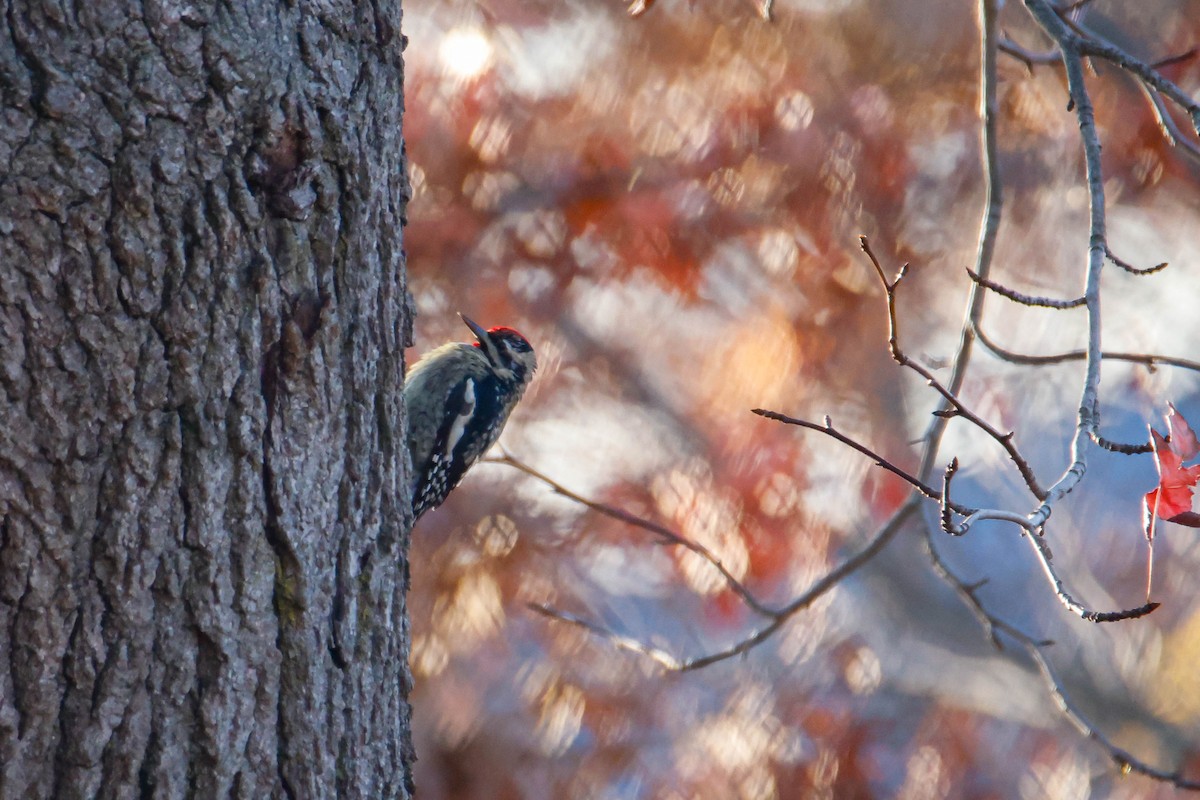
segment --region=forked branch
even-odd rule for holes
[[[860,236],[860,246],[869,259],[879,277],[885,292],[889,325],[889,348],[894,361],[921,376],[931,388],[938,392],[954,411],[956,415],[966,420],[1000,444],[1012,460],[1030,492],[1037,499],[1044,500],[1047,493],[1040,485],[1030,465],[1013,442],[1013,431],[1001,432],[973,411],[958,397],[957,393],[941,383],[930,370],[905,354],[899,344],[896,304],[896,291],[907,270],[908,264],[904,265],[892,281],[888,280],[866,237]]]

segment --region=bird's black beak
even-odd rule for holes
[[[467,326],[474,334],[481,344],[487,344],[490,340],[486,330],[469,318],[460,313],[460,317]]]

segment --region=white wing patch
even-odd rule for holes
[[[446,439],[444,456],[447,463],[451,463],[454,450],[461,439],[467,426],[474,414],[476,405],[475,382],[473,378],[466,378],[461,410],[454,420],[449,431]]]

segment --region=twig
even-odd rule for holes
[[[964,534],[977,522],[987,520],[1007,522],[1018,526],[1031,533],[1040,535],[1040,530],[1033,525],[1028,518],[1018,513],[995,509],[981,509],[963,520],[957,527],[962,532],[958,535]]]
[[[1200,790],[1200,781],[1184,779],[1178,771],[1170,772],[1151,766],[1116,745],[1106,736],[1079,710],[1066,693],[1061,680],[1054,671],[1040,648],[1027,645],[1026,648],[1037,665],[1053,697],[1063,713],[1083,736],[1105,748],[1122,772],[1133,772],[1189,790]]]
[[[1105,249],[1105,255],[1109,261],[1123,270],[1133,275],[1144,276],[1154,274],[1164,269],[1168,266],[1168,262],[1162,262],[1149,268],[1138,268],[1121,259],[1114,254],[1106,244]]]
[[[1049,490],[1034,515],[1035,522],[1042,523],[1049,517],[1054,503],[1072,491],[1087,471],[1086,449],[1099,427],[1099,404],[1098,400],[1101,360],[1100,278],[1107,249],[1106,212],[1099,137],[1095,122],[1095,115],[1083,74],[1081,54],[1083,38],[1069,29],[1055,7],[1042,0],[1025,0],[1025,4],[1038,22],[1058,44],[1066,72],[1071,102],[1078,120],[1085,159],[1089,203],[1090,237],[1084,295],[1087,310],[1088,328],[1084,380],[1071,447],[1071,463]]]
[[[1004,361],[1015,364],[1027,366],[1045,366],[1056,365],[1085,359],[1087,354],[1084,349],[1049,355],[1034,355],[1018,353],[1001,347],[988,336],[981,327],[977,327],[974,332],[981,344],[994,355]],[[1141,354],[1101,351],[1101,359],[1143,364],[1152,371],[1159,365],[1173,366],[1185,369],[1200,371],[1200,362],[1152,354]],[[1097,432],[1092,435],[1092,441],[1105,450],[1129,455],[1150,453],[1153,448],[1147,443],[1122,443],[1111,441]]]
[[[1081,37],[1085,37],[1088,34],[1079,21],[1079,15],[1071,13],[1067,13],[1051,3],[1050,5],[1054,10],[1062,24],[1068,29],[1076,33]],[[1091,68],[1093,72],[1095,68]]]
[[[1003,650],[1003,645],[997,633],[1001,631],[1026,644],[1035,643],[1039,646],[1049,646],[1054,643],[1049,640],[1035,640],[1028,634],[989,612],[978,595],[978,590],[988,583],[986,579],[970,584],[962,580],[950,567],[940,555],[932,537],[926,535],[925,542],[926,550],[935,571],[944,580],[957,592],[968,608],[984,628],[988,638],[997,650]]]
[[[1112,452],[1128,455],[1134,455],[1147,454],[1153,451],[1153,446],[1148,443],[1125,443],[1115,442],[1097,434],[1094,438],[1094,442],[1103,449]]]
[[[901,528],[908,516],[914,512],[919,501],[912,498],[895,512],[863,549],[829,572],[805,592],[782,608],[770,624],[734,645],[722,651],[683,662],[679,670],[684,671],[699,669],[744,653],[769,637],[796,613],[811,606],[814,602],[877,555]]]
[[[1035,64],[1049,64],[1058,62],[1058,52],[1053,50],[1038,52],[1030,50],[1004,35],[997,42],[998,50],[1023,62],[1031,75]]]
[[[1077,38],[1075,44],[1083,55],[1104,59],[1118,66],[1138,78],[1141,83],[1170,100],[1187,113],[1192,122],[1194,131],[1200,135],[1200,105],[1195,101],[1180,87],[1147,64],[1131,56],[1109,42],[1099,40],[1089,33],[1089,37],[1085,37],[1074,34]],[[1043,0],[1026,0],[1026,4],[1041,4]]]
[[[1001,347],[980,327],[975,327],[975,335],[984,346],[997,357],[1010,363],[1028,366],[1047,366],[1085,360],[1087,355],[1087,350],[1075,350],[1057,354],[1040,355],[1024,354]],[[1170,366],[1200,372],[1200,362],[1171,356],[1113,351],[1101,351],[1101,359],[1141,364],[1152,370],[1159,366]]]
[[[682,668],[681,663],[670,654],[659,648],[652,647],[632,638],[620,635],[600,625],[568,612],[554,608],[549,605],[531,602],[526,605],[531,610],[544,616],[579,627],[594,635],[605,639],[618,648],[649,658],[668,670],[677,671]]]
[[[1200,145],[1188,138],[1180,128],[1166,107],[1159,94],[1139,81],[1139,85],[1154,111],[1157,122],[1164,135],[1170,143],[1180,148],[1182,152],[1194,161],[1200,161]]]
[[[940,516],[942,530],[951,535],[960,536],[966,533],[966,527],[956,527],[953,523],[951,514],[950,497],[951,482],[960,465],[956,456],[948,464],[944,471],[942,495],[940,503]]]
[[[1052,565],[1052,558],[1049,548],[1043,537],[1029,534],[1025,532],[1023,537],[1029,540],[1047,578],[1053,586],[1056,595],[1067,609],[1086,621],[1095,622],[1108,622],[1139,618],[1152,612],[1159,607],[1159,603],[1147,603],[1137,608],[1108,612],[1099,612],[1089,608],[1078,601],[1066,591],[1063,582]]]
[[[1099,57],[1109,61],[1133,75],[1151,105],[1164,136],[1172,143],[1180,147],[1188,158],[1200,161],[1200,145],[1185,136],[1161,99],[1164,94],[1189,115],[1196,133],[1200,135],[1200,105],[1179,87],[1160,73],[1159,68],[1192,59],[1199,51],[1194,47],[1181,54],[1148,63],[1135,58],[1061,13],[1062,9],[1054,9],[1067,37],[1083,55]],[[1056,52],[1040,53],[1031,51],[1006,38],[998,42],[997,49],[1022,61],[1031,74],[1034,66],[1058,62],[1061,58]],[[1026,3],[1033,12],[1046,6],[1039,0],[1034,0],[1034,4]]]
[[[620,648],[651,659],[667,670],[681,672],[696,670],[744,654],[773,635],[794,615],[811,606],[814,602],[875,557],[898,532],[907,518],[916,510],[919,500],[915,496],[898,509],[876,533],[864,548],[827,573],[805,592],[771,615],[771,622],[725,649],[702,656],[685,659],[679,659],[660,649],[648,646],[572,614],[541,604],[530,604],[533,610],[546,616],[572,624],[611,642]]]
[[[1014,445],[1012,432],[1002,433],[969,409],[957,396],[957,390],[942,385],[929,369],[907,356],[899,346],[896,316],[896,289],[906,273],[907,265],[901,268],[894,280],[888,280],[866,237],[860,235],[860,245],[870,260],[882,282],[886,296],[889,324],[889,347],[892,357],[897,363],[914,371],[923,377],[928,385],[937,391],[955,412],[988,435],[1002,446],[1016,466],[1030,492],[1039,500],[1046,498],[1046,492],[1040,485],[1030,465]],[[947,419],[942,413],[938,419]],[[926,477],[923,471],[921,477]]]
[[[1173,56],[1168,56],[1150,63],[1150,68],[1157,71],[1165,67],[1171,66],[1191,60],[1196,57],[1200,50],[1196,47],[1192,47],[1187,50]]]
[[[487,457],[483,461],[509,466],[545,484],[558,494],[601,514],[654,534],[669,544],[682,547],[696,554],[712,565],[721,575],[729,587],[751,609],[763,616],[772,617],[778,614],[776,610],[769,608],[756,598],[724,565],[720,558],[705,546],[663,526],[618,508],[586,498],[570,490],[551,478],[505,452],[499,457]]]
[[[987,610],[977,593],[980,583],[968,584],[955,574],[933,546],[933,539],[926,537],[927,548],[935,568],[959,594],[987,631],[989,637],[996,649],[1004,649],[996,631],[1003,631],[1023,647],[1034,660],[1049,692],[1062,712],[1083,736],[1104,748],[1122,771],[1135,772],[1154,779],[1170,783],[1179,788],[1193,790],[1200,789],[1200,782],[1184,779],[1178,771],[1170,772],[1153,767],[1116,745],[1076,707],[1069,697],[1062,681],[1050,665],[1045,653],[1046,648],[1053,645],[1053,641],[1036,639],[1016,627],[997,618]]]
[[[1162,94],[1186,112],[1192,120],[1196,132],[1200,135],[1200,105],[1179,86],[1164,76],[1151,65],[1127,53],[1109,41],[1098,36],[1075,21],[1064,16],[1061,11],[1045,0],[1024,0],[1026,6],[1037,21],[1056,42],[1065,56],[1069,53],[1100,58],[1110,62],[1134,76],[1148,87]]]
[[[974,282],[1006,298],[1023,305],[1030,306],[1051,308],[1061,310],[1080,307],[1085,305],[1085,299],[1081,297],[1070,300],[1063,300],[1027,295],[1020,293],[980,276],[968,267],[966,272]]]
[[[1018,525],[1024,538],[1029,540],[1045,575],[1059,600],[1073,613],[1090,622],[1113,622],[1126,619],[1135,619],[1152,612],[1160,604],[1148,602],[1144,606],[1107,612],[1099,612],[1074,599],[1067,590],[1052,561],[1050,550],[1040,529],[1034,528],[1031,520],[1014,513],[987,509],[973,514],[955,528],[947,524],[948,514],[943,510],[942,516],[942,528],[946,533],[958,536],[966,534],[973,524],[983,519],[996,519]],[[943,494],[949,494],[949,483],[958,467],[958,458],[946,467]]]
[[[998,130],[999,108],[997,89],[998,32],[996,23],[999,0],[980,0],[980,86],[981,148],[983,159],[986,198],[982,215],[974,271],[985,279],[989,277],[1003,210],[1003,190],[998,157]],[[974,348],[974,325],[982,314],[987,293],[974,284],[969,295],[965,317],[946,388],[954,395],[961,391]],[[939,458],[940,445],[948,426],[950,417],[946,412],[955,406],[944,399],[938,412],[934,414],[924,435],[925,445],[917,475],[923,481],[930,480]]]
[[[1048,518],[1052,501],[1070,492],[1086,471],[1083,446],[1086,441],[1099,439],[1098,422],[1098,390],[1100,366],[1103,354],[1100,348],[1099,279],[1104,257],[1108,257],[1120,266],[1135,271],[1115,257],[1107,245],[1103,184],[1100,160],[1100,146],[1094,120],[1094,114],[1084,80],[1075,35],[1060,24],[1062,20],[1049,11],[1049,7],[1037,0],[1027,0],[1026,4],[1046,30],[1058,40],[1067,74],[1073,107],[1079,120],[1085,155],[1090,203],[1091,244],[1089,248],[1089,265],[1084,298],[1088,311],[1089,331],[1088,346],[1083,355],[1087,363],[1087,370],[1072,448],[1072,464],[1051,489],[1052,497],[1046,498],[1036,514],[1040,522]]]
[[[781,413],[763,409],[752,409],[753,413],[768,419],[821,432],[869,458],[878,466],[896,475],[908,483],[923,496],[942,503],[943,494],[937,491],[906,471],[896,466],[886,459],[860,443],[835,429],[829,416],[825,417],[823,424],[819,424],[789,416]],[[966,516],[974,513],[976,509],[954,503],[948,506],[956,513]]]

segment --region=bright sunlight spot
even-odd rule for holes
[[[470,79],[478,76],[490,65],[493,53],[493,46],[482,32],[473,28],[460,28],[451,31],[445,36],[439,48],[439,57],[445,70],[459,79]]]

